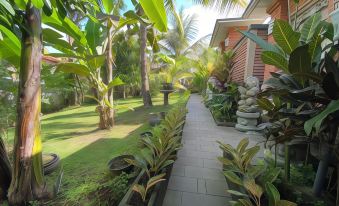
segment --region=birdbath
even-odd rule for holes
[[[160,90],[160,92],[164,94],[164,105],[168,105],[169,103],[169,94],[174,92],[174,90]]]

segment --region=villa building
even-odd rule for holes
[[[294,26],[297,8],[293,0],[252,0],[244,12],[241,18],[235,18],[217,19],[210,44],[211,47],[219,47],[221,51],[231,49],[235,51],[235,64],[231,71],[230,80],[235,82],[242,83],[248,76],[254,76],[258,78],[261,83],[266,79],[270,77],[270,72],[277,71],[277,68],[269,65],[265,65],[261,60],[261,55],[262,49],[249,39],[242,36],[242,34],[237,30],[247,30],[259,36],[263,39],[271,43],[275,43],[272,34],[273,23],[275,19],[282,19],[288,21]],[[330,21],[329,16],[330,13],[339,8],[339,0],[300,0],[296,25],[300,27],[305,20],[316,12],[321,12],[323,18]]]

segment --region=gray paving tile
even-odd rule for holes
[[[222,164],[216,159],[223,154],[217,141],[236,146],[240,140],[247,136],[250,140],[250,145],[254,145],[263,140],[260,136],[249,135],[238,131],[231,127],[222,127],[216,126],[210,112],[202,103],[202,98],[198,95],[192,94],[187,106],[189,111],[186,122],[182,139],[183,147],[178,153],[178,158],[173,167],[164,203],[165,206],[224,206],[229,205],[230,198],[226,191],[227,185],[222,170]],[[257,156],[262,157],[264,152],[260,152]]]
[[[198,189],[197,182],[197,178],[195,178],[176,176],[172,175],[170,178],[168,186],[168,189],[179,191],[192,192],[197,192],[197,187]]]
[[[227,197],[223,197],[210,195],[191,193],[183,192],[182,199],[182,206],[224,206],[229,204],[227,203],[231,200]]]
[[[165,198],[163,204],[163,206],[181,206],[182,198],[182,192],[178,191],[171,190],[167,190],[166,193]]]
[[[206,181],[203,179],[198,179],[198,193],[201,193],[206,194],[207,190],[206,189]]]
[[[216,180],[206,180],[206,193],[210,195],[223,196],[228,196],[230,195],[226,193],[227,188],[228,190],[226,181]]]
[[[185,169],[185,176],[195,178],[205,179],[218,180],[223,180],[224,178],[224,177],[221,170],[215,169],[206,168],[200,167],[186,166]]]
[[[182,165],[175,163],[173,166],[171,175],[180,176],[185,176],[185,167]]]
[[[221,163],[217,160],[203,159],[203,166],[204,168],[219,169],[221,170],[222,168],[222,163]]]
[[[175,163],[178,164],[186,166],[194,166],[203,167],[203,159],[199,158],[191,157],[178,156],[178,158]]]

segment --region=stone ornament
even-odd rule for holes
[[[255,77],[248,77],[245,82],[245,86],[244,87],[240,86],[239,85],[238,90],[240,94],[240,99],[238,102],[238,110],[236,114],[237,116],[237,120],[236,129],[237,129],[244,132],[257,131],[261,130],[261,129],[257,127],[258,123],[258,119],[260,116],[260,111],[257,105],[257,95],[260,91],[259,86],[259,80]]]

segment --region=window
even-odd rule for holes
[[[334,0],[334,10],[339,9],[339,0]]]

